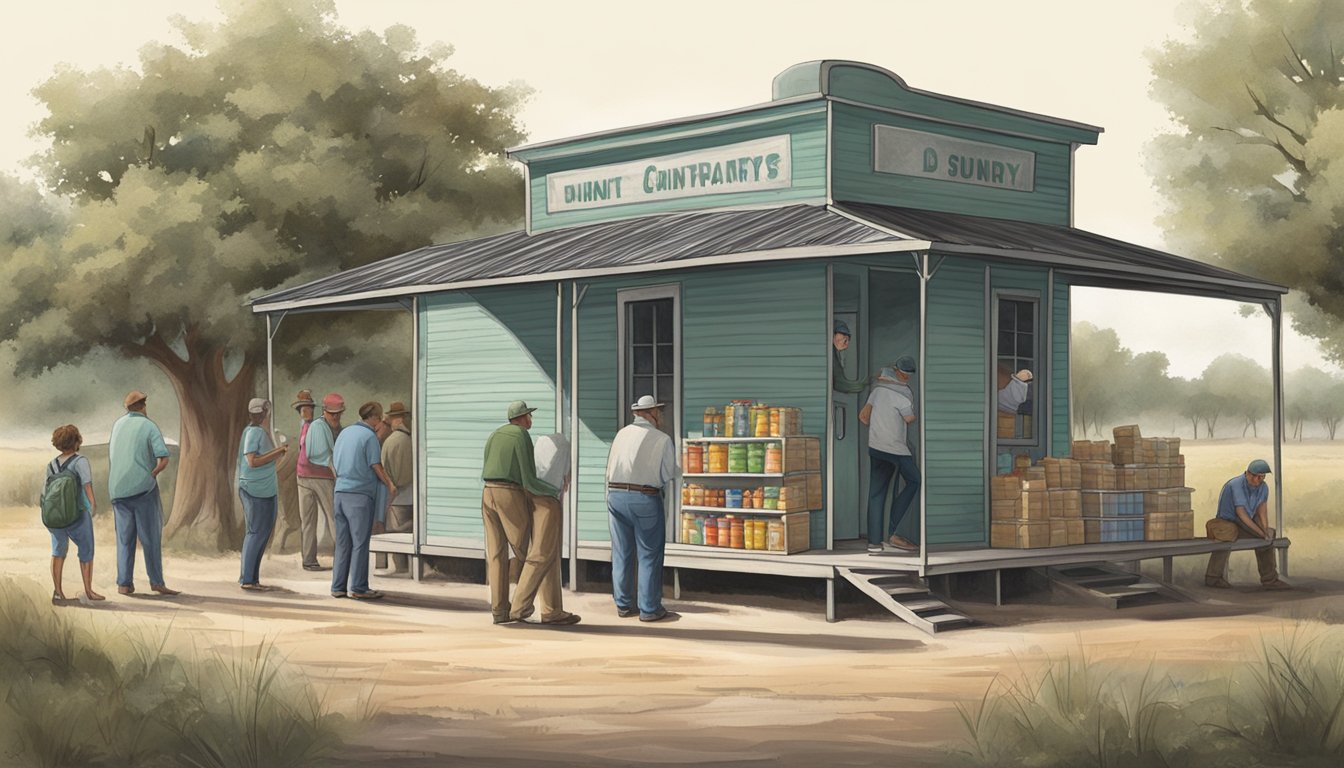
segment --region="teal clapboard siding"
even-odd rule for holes
[[[987,480],[984,440],[987,417],[986,324],[988,320],[984,298],[984,266],[977,261],[946,258],[928,285],[926,381],[921,413],[926,427],[927,527],[929,545],[963,544],[985,544],[988,540],[984,490]]]
[[[1072,425],[1071,421],[1070,354],[1071,315],[1070,310],[1071,293],[1069,283],[1056,273],[1054,280],[1052,330],[1053,349],[1051,355],[1053,366],[1050,379],[1053,390],[1051,395],[1052,453],[1056,456],[1066,457],[1071,455]]]
[[[614,136],[601,140],[577,142],[572,146],[588,149],[585,153],[546,160],[536,159],[529,163],[530,225],[532,232],[656,214],[727,207],[778,205],[824,201],[826,184],[826,113],[820,104],[782,106],[771,112],[739,115],[734,118],[696,123],[698,127],[719,127],[715,132],[673,139],[677,132],[665,128]],[[785,134],[790,137],[792,180],[790,188],[764,191],[706,195],[653,202],[613,205],[583,210],[547,213],[547,174],[711,148]],[[780,118],[761,122],[767,116]]]
[[[641,279],[608,279],[589,283],[579,311],[579,475],[577,485],[579,541],[609,542],[604,490],[606,461],[615,432],[623,425],[628,404],[618,402],[617,295],[621,289],[674,284],[680,287],[681,321],[682,432],[699,430],[705,408],[739,398],[800,407],[804,412],[804,431],[813,435],[825,434],[826,370],[825,266],[820,264],[798,265],[783,264],[760,268],[702,270],[679,273],[673,278],[652,276]]]
[[[832,196],[835,200],[873,203],[997,218],[1063,225],[1069,224],[1071,149],[1068,145],[937,123],[844,104],[835,104],[832,133]],[[1034,152],[1036,157],[1035,188],[1031,192],[987,187],[941,180],[874,171],[874,125],[887,125]]]
[[[424,403],[426,470],[426,536],[452,539],[457,543],[483,540],[480,504],[483,447],[490,434],[505,422],[508,402],[519,398],[538,408],[532,430],[534,436],[555,432],[555,289],[553,283],[426,295],[421,301],[422,347],[424,351]]]

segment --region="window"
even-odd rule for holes
[[[676,291],[674,287],[621,291],[622,401],[623,414],[620,424],[628,424],[633,419],[628,406],[646,394],[664,404],[662,430],[677,442],[676,416],[679,410],[678,351],[679,335]]]
[[[997,414],[996,435],[1000,443],[1009,442],[1035,443],[1037,434],[1036,422],[1038,399],[1035,375],[1038,371],[1038,300],[1017,298],[999,297],[997,317],[996,370],[995,374]]]

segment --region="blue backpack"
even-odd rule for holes
[[[78,475],[72,468],[74,461],[78,458],[77,454],[72,456],[63,465],[59,464],[59,459],[53,459],[51,465],[52,473],[48,476],[42,493],[40,505],[42,522],[47,528],[57,529],[69,527],[79,521],[81,517],[78,501],[78,494],[82,491]]]

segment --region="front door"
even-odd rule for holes
[[[832,492],[834,540],[857,539],[866,529],[866,505],[863,493],[863,476],[867,467],[865,438],[857,415],[865,400],[865,392],[845,392],[833,386],[831,399],[834,423],[831,450],[833,459],[832,472]],[[833,382],[864,380],[867,376],[866,319],[861,311],[867,290],[866,267],[836,264],[833,268],[833,308],[832,329],[839,323],[844,323],[851,333],[847,349],[839,350],[832,347]]]

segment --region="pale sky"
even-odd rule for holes
[[[681,0],[675,3],[587,2],[431,2],[427,0],[337,0],[343,25],[380,31],[397,22],[415,28],[422,42],[446,41],[456,49],[451,66],[491,86],[523,81],[536,91],[521,116],[533,142],[768,102],[772,77],[793,64],[820,58],[853,59],[892,69],[913,87],[1104,126],[1099,145],[1079,148],[1076,156],[1076,227],[1159,249],[1165,246],[1154,220],[1161,207],[1144,168],[1143,146],[1167,126],[1164,111],[1148,94],[1151,75],[1144,53],[1169,38],[1189,36],[1171,0],[1096,2],[1085,0],[1020,0],[1016,3],[964,0],[838,0],[806,6],[775,2]],[[4,3],[0,20],[9,37],[0,48],[0,171],[20,172],[23,159],[39,148],[26,134],[41,112],[28,91],[63,63],[83,68],[134,64],[142,42],[169,37],[168,16],[215,17],[215,3],[190,0],[118,2],[83,0]],[[1239,351],[1269,363],[1269,320],[1239,317],[1233,302],[1080,289],[1074,300],[1074,319],[1114,328],[1132,350],[1167,352],[1174,375],[1193,376],[1222,352]],[[1315,344],[1288,331],[1284,362],[1289,370],[1308,364],[1322,365]]]

